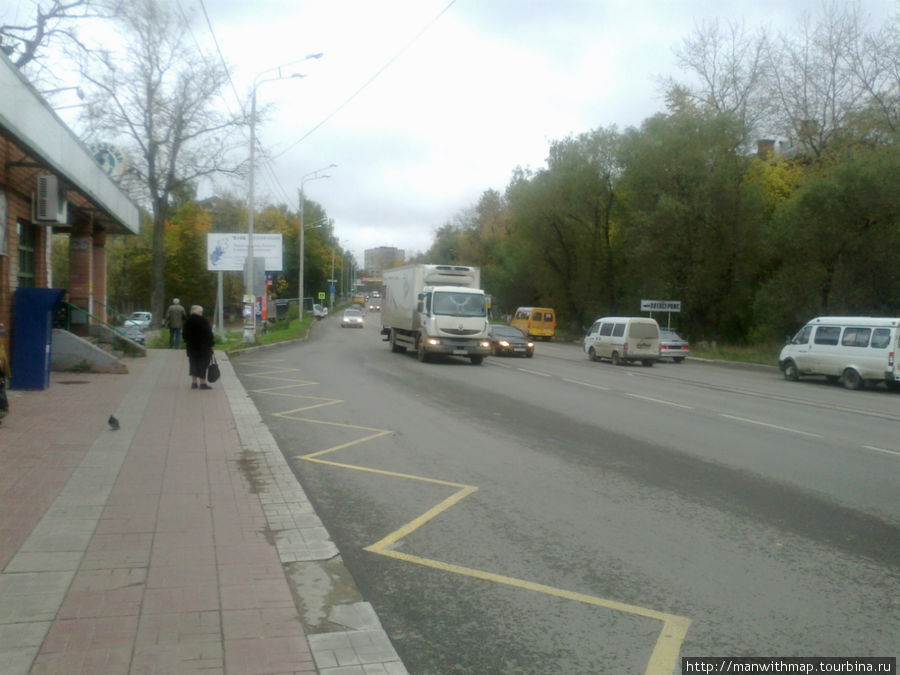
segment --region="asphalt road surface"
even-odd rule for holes
[[[309,340],[234,358],[235,369],[314,504],[365,599],[372,603],[410,673],[680,673],[680,656],[898,656],[900,648],[900,395],[882,389],[853,392],[817,381],[786,382],[775,369],[738,369],[697,362],[620,367],[588,361],[578,345],[538,343],[534,359],[488,357],[480,367],[452,357],[433,363],[419,363],[414,355],[394,354],[381,339],[379,314],[369,314],[364,329],[342,329],[338,314],[314,325]]]

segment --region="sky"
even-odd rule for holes
[[[407,257],[431,247],[436,230],[475,205],[486,189],[503,192],[516,168],[542,169],[551,142],[602,127],[631,128],[664,108],[658,78],[678,75],[673,52],[698,22],[716,19],[782,31],[797,27],[801,13],[820,10],[820,0],[360,0],[175,0],[192,20],[193,37],[208,50],[218,50],[231,69],[234,91],[226,91],[225,106],[247,105],[255,81],[278,76],[277,68],[318,52],[323,55],[280,70],[285,75],[300,73],[304,78],[263,81],[257,87],[257,106],[268,110],[255,129],[268,158],[256,170],[256,204],[281,203],[296,210],[302,181],[305,197],[321,204],[330,216],[339,242],[362,266],[364,249],[388,245],[406,250]],[[879,24],[898,7],[895,0],[860,0],[861,7]],[[303,177],[333,164],[325,178],[303,181]]]

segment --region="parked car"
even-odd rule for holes
[[[327,316],[327,308],[325,308],[320,304],[314,304],[312,311],[313,316],[318,320],[320,320],[326,316]]]
[[[660,358],[672,358],[675,363],[681,363],[690,353],[689,342],[681,338],[676,332],[665,329],[661,329],[660,334]]]
[[[358,309],[354,308],[350,308],[343,311],[341,326],[344,327],[353,327],[364,328],[364,318],[362,312]]]
[[[146,340],[145,335],[145,329],[138,323],[127,319],[123,327],[123,331],[126,337],[140,344],[145,344]]]
[[[527,338],[522,331],[511,325],[493,324],[488,327],[488,338],[491,344],[491,355],[503,355],[533,357],[534,351],[534,343]]]
[[[153,314],[148,311],[135,311],[126,319],[125,324],[129,326],[129,323],[138,325],[147,330],[152,324]]]

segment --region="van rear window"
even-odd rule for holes
[[[820,345],[838,345],[841,332],[841,327],[825,326],[817,327],[814,339],[814,343]]]
[[[657,326],[652,323],[635,322],[630,324],[629,337],[636,339],[657,339],[659,336],[659,332]]]
[[[868,346],[871,332],[871,328],[851,327],[846,327],[844,331],[841,343],[843,346],[866,347]]]

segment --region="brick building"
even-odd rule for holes
[[[14,296],[18,287],[52,288],[51,245],[53,232],[69,232],[69,300],[100,320],[106,319],[106,236],[113,234],[137,234],[139,230],[139,209],[118,187],[79,140],[4,54],[0,53],[0,325],[0,337],[9,354],[12,335],[15,329]]]

